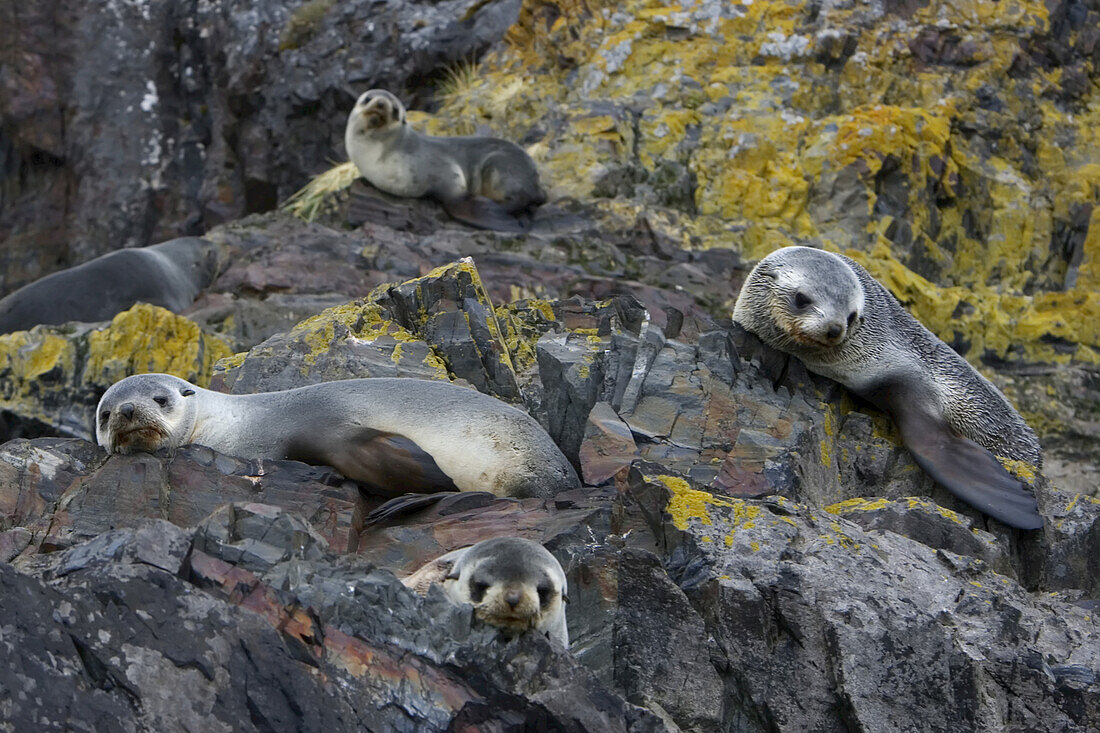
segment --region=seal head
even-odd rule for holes
[[[394,95],[387,90],[379,89],[371,89],[361,95],[358,99],[352,114],[352,118],[355,122],[354,134],[365,135],[369,133],[382,133],[396,130],[406,124],[406,110],[402,102]]]
[[[822,252],[806,247],[790,247],[783,250],[784,256],[780,258],[765,258],[751,273],[735,306],[734,319],[776,348],[796,355],[811,354],[818,358],[846,342],[862,322],[865,305],[865,295],[858,277],[844,261],[837,257],[822,257]]]
[[[195,387],[186,381],[167,374],[145,374],[130,377],[115,384],[105,392],[98,404],[96,415],[96,441],[111,453],[152,452],[162,448],[172,448],[186,443],[194,427],[196,413],[187,399],[196,394]]]
[[[447,596],[454,602],[471,604],[478,619],[499,629],[509,637],[531,630],[539,631],[566,648],[569,642],[565,616],[565,604],[567,600],[567,580],[560,563],[540,544],[519,537],[502,537],[482,541],[468,548],[459,549],[434,560],[403,580],[404,584],[423,595],[431,584],[440,583]]]

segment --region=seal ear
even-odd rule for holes
[[[191,396],[195,394],[195,390],[190,388],[180,388],[180,394],[185,397]]]

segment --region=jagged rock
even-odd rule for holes
[[[1026,578],[1040,587],[1052,590],[1078,590],[1086,598],[1097,600],[1100,595],[1100,569],[1096,566],[1100,555],[1100,499],[1087,495],[1056,494],[1043,508],[1050,514],[1049,526],[1045,528],[1042,538],[1025,558]]]
[[[24,538],[11,537],[8,543],[20,542],[23,546],[7,550],[13,556],[56,550],[96,536],[112,528],[134,526],[144,519],[163,518],[181,526],[193,526],[227,501],[271,502],[306,516],[325,540],[340,552],[355,550],[361,511],[358,488],[328,470],[290,461],[245,460],[220,454],[202,446],[186,446],[171,454],[110,455],[84,440],[41,439],[11,441],[0,447],[0,503],[3,528],[18,527],[30,534]]]
[[[682,478],[667,475],[647,477],[643,469],[631,472],[627,490],[669,548],[668,573],[686,594],[722,653],[712,661],[727,687],[728,715],[754,730],[960,728],[977,730],[1080,729],[1098,721],[1100,626],[1087,610],[1028,592],[978,559],[930,547],[890,532],[869,533],[850,522],[780,498],[757,501],[723,499],[691,489]]]
[[[984,562],[994,571],[1012,577],[1016,574],[1007,556],[1007,548],[996,536],[972,526],[971,521],[926,499],[912,497],[901,500],[885,500],[852,499],[826,507],[827,511],[851,521],[866,530],[897,533],[928,546],[975,558]]]
[[[624,702],[565,654],[533,634],[506,644],[491,628],[473,624],[471,609],[455,606],[437,592],[421,600],[388,573],[360,564],[341,564],[319,549],[301,551],[296,534],[280,530],[299,521],[267,506],[250,505],[240,530],[246,537],[294,552],[291,560],[236,565],[239,545],[205,541],[200,550],[192,534],[160,520],[107,534],[55,556],[29,576],[0,565],[1,611],[18,618],[9,628],[8,641],[21,651],[6,669],[3,689],[16,693],[5,697],[6,720],[15,725],[76,725],[94,729],[237,728],[247,730],[295,729],[314,730],[445,730],[470,724],[493,730],[520,724],[567,730],[665,731],[657,717]],[[296,572],[280,574],[277,569],[293,562]]]

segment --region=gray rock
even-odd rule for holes
[[[69,1],[20,11],[3,40],[16,51],[15,76],[31,83],[14,85],[0,97],[8,123],[0,137],[7,187],[0,229],[14,234],[0,259],[0,294],[57,268],[75,264],[120,246],[146,245],[180,235],[198,234],[215,224],[275,207],[329,159],[343,157],[343,126],[355,96],[370,87],[387,87],[414,104],[426,101],[421,94],[408,95],[410,82],[431,76],[462,59],[476,58],[517,19],[519,0],[495,0],[470,10],[462,0],[381,4],[368,1],[251,3],[234,0],[205,3],[118,4],[105,11]]]

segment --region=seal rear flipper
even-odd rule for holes
[[[442,471],[432,456],[413,441],[403,436],[367,428],[363,428],[345,436],[331,434],[315,438],[323,447],[314,451],[302,446],[289,452],[288,457],[330,465],[369,491],[385,496],[392,496],[411,492],[430,493],[459,491],[452,479]]]
[[[1026,530],[1043,528],[1043,520],[1038,511],[1036,499],[1019,480],[1009,474],[991,452],[971,440],[955,436],[945,423],[909,406],[906,410],[892,410],[904,443],[920,466],[937,482],[958,498],[1007,525]]]
[[[480,196],[469,195],[458,198],[442,198],[441,202],[447,213],[456,220],[477,228],[514,233],[525,233],[530,229],[529,225],[509,212],[505,207],[490,199]]]
[[[485,506],[499,498],[489,492],[476,491],[466,492],[440,492],[428,494],[408,494],[390,500],[377,507],[368,514],[364,520],[364,527],[387,522],[436,505],[436,515],[442,516]]]

